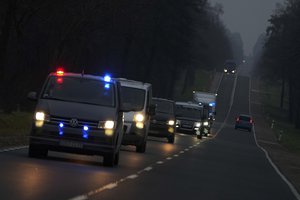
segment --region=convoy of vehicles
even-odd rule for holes
[[[152,117],[150,127],[149,135],[157,137],[160,137],[167,138],[169,143],[174,143],[176,130],[176,124],[175,109],[175,105],[174,101],[169,100],[160,98],[153,98],[153,102],[156,106],[156,114]]]
[[[146,151],[147,138],[149,130],[150,123],[150,119],[155,113],[155,107],[152,103],[152,88],[151,84],[122,78],[118,78],[120,79],[115,79],[120,82],[121,86],[121,97],[125,104],[133,105],[137,108],[135,111],[129,112],[124,113],[124,120],[125,118],[124,127],[124,137],[122,143],[124,145],[132,145],[136,146],[136,152],[143,153]]]
[[[213,93],[202,92],[198,91],[194,91],[193,94],[193,101],[198,104],[202,106],[203,106],[203,121],[202,119],[203,125],[202,123],[203,127],[201,130],[204,132],[202,134],[206,135],[210,134],[211,128],[215,119],[216,113],[216,99],[217,95]]]
[[[152,98],[152,84],[121,78],[112,78],[108,76],[101,77],[82,73],[65,73],[61,68],[55,73],[50,73],[47,78],[40,93],[32,92],[28,93],[28,98],[37,102],[29,143],[29,157],[43,157],[47,156],[49,150],[90,155],[99,155],[103,156],[103,166],[111,166],[118,165],[120,148],[121,145],[132,145],[136,147],[136,152],[144,153],[146,150],[148,135],[159,137],[167,138],[169,143],[174,143],[176,132],[186,133],[196,135],[199,140],[204,135],[210,134],[211,127],[216,114],[216,94],[194,91],[193,102],[175,102],[171,100],[160,98]],[[241,114],[236,123],[236,128],[246,128],[251,131],[252,118]]]

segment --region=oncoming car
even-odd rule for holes
[[[224,73],[227,74],[235,74],[237,69],[236,70],[237,66],[237,65],[235,61],[231,60],[226,60],[224,64]]]
[[[249,131],[250,133],[252,130],[253,124],[253,120],[251,116],[247,115],[239,115],[241,116],[237,117],[235,125],[235,129],[245,129]]]
[[[175,106],[175,105],[174,101],[169,100],[160,98],[153,98],[153,103],[156,104],[156,114],[151,118],[151,122],[150,126],[149,135],[157,137],[162,137],[167,139],[169,143],[174,143],[176,130]]]
[[[31,92],[27,95],[29,99],[37,101],[32,129],[30,134],[29,149],[29,157],[44,157],[48,155],[48,150],[91,155],[99,155],[103,156],[103,166],[113,166],[118,164],[120,147],[123,136],[123,112],[127,112],[136,109],[132,106],[122,104],[120,96],[120,84],[116,81],[111,80],[108,76],[104,77],[82,74],[70,73],[66,73],[62,70],[59,70],[55,73],[49,74],[39,95],[35,92]]]

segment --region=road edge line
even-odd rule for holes
[[[272,160],[269,155],[269,154],[263,147],[258,144],[256,136],[255,126],[253,124],[253,134],[255,142],[257,146],[258,147],[263,151],[267,159],[275,171],[287,185],[297,200],[300,200],[300,195],[297,190],[291,182],[284,176],[276,165]],[[253,78],[249,77],[249,111],[250,115],[252,115],[251,108],[251,93],[252,83],[252,79]]]

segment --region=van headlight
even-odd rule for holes
[[[134,121],[139,122],[143,122],[145,118],[143,114],[139,113],[138,113],[134,115]]]
[[[175,123],[175,121],[173,120],[169,120],[167,123],[168,125],[173,126]]]
[[[43,112],[36,112],[35,115],[35,120],[38,121],[44,121],[45,119],[45,113]]]
[[[224,69],[224,71],[226,74],[228,70],[226,69]]]
[[[196,122],[195,121],[194,126],[198,128],[201,127],[201,122]]]
[[[98,125],[98,128],[101,129],[108,129],[109,130],[114,129],[115,125],[115,122],[111,120],[106,120],[108,121],[100,121]]]
[[[106,121],[105,121],[104,125],[104,129],[113,129],[115,124],[114,121],[108,120]]]
[[[205,126],[208,126],[209,124],[210,123],[206,121],[202,124]]]
[[[49,119],[49,115],[48,117],[43,111],[39,111],[35,113],[35,126],[38,127],[42,127],[44,123],[44,121],[50,120]]]

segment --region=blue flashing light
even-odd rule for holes
[[[85,133],[83,134],[83,138],[88,139],[88,135],[89,134]]]
[[[90,130],[89,129],[89,127],[87,126],[83,126],[83,130],[86,131]]]
[[[59,131],[59,135],[62,136],[63,135],[63,131]]]
[[[59,127],[62,128],[64,127],[64,124],[63,123],[59,123]]]
[[[209,106],[214,107],[215,106],[215,102],[211,102],[213,103],[209,103]]]
[[[104,89],[109,89],[110,88],[110,84],[106,83],[104,87],[106,88]]]
[[[104,77],[104,81],[107,82],[111,82],[111,76],[109,75],[105,75]]]

